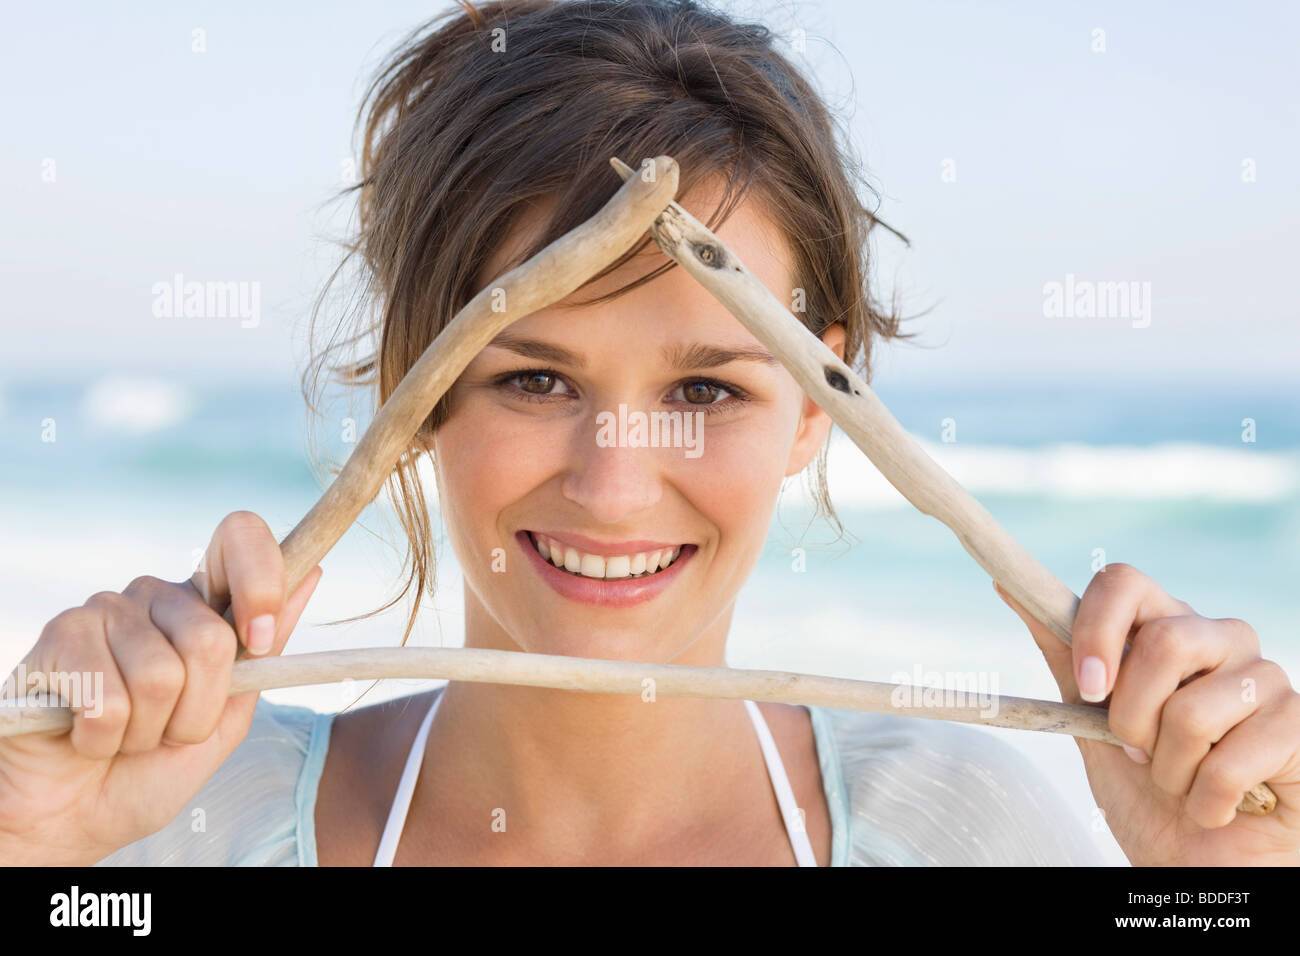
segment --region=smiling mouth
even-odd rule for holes
[[[680,557],[683,550],[692,547],[687,545],[617,556],[594,555],[566,545],[544,535],[527,530],[528,538],[535,550],[551,565],[574,576],[599,580],[620,580],[650,578],[672,566]]]

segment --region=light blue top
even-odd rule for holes
[[[979,729],[939,720],[809,707],[832,830],[831,866],[946,865],[1102,865],[1101,856],[1047,780],[1015,748]],[[316,866],[314,808],[335,714],[261,700],[247,736],[179,815],[166,827],[108,856],[96,865]]]

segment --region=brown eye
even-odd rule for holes
[[[718,394],[723,390],[716,386],[702,381],[686,383],[683,387],[684,400],[693,404],[711,404],[715,402]]]
[[[536,402],[544,401],[548,403],[574,397],[574,391],[560,374],[544,368],[518,370],[504,373],[493,380],[495,386],[504,390],[506,396],[514,400]]]
[[[552,391],[555,380],[555,376],[539,372],[527,373],[520,376],[521,390],[536,394],[546,394]]]

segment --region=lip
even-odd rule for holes
[[[607,580],[583,577],[559,569],[543,558],[533,545],[527,531],[521,530],[514,537],[529,561],[548,585],[561,596],[575,602],[597,607],[620,608],[630,607],[650,601],[661,594],[676,580],[697,549],[696,545],[684,544],[676,561],[667,569],[646,578],[630,578]],[[569,535],[568,540],[588,540]]]

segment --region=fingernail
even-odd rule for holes
[[[1138,748],[1126,744],[1122,744],[1123,749],[1133,761],[1139,764],[1144,764],[1148,763],[1150,759],[1144,751]]]
[[[1084,658],[1080,665],[1077,681],[1082,698],[1089,702],[1099,702],[1105,699],[1106,671],[1104,662],[1096,656],[1089,656]]]
[[[273,642],[275,630],[275,620],[273,615],[268,613],[256,617],[250,621],[247,646],[250,654],[257,655],[263,654],[269,651]]]

